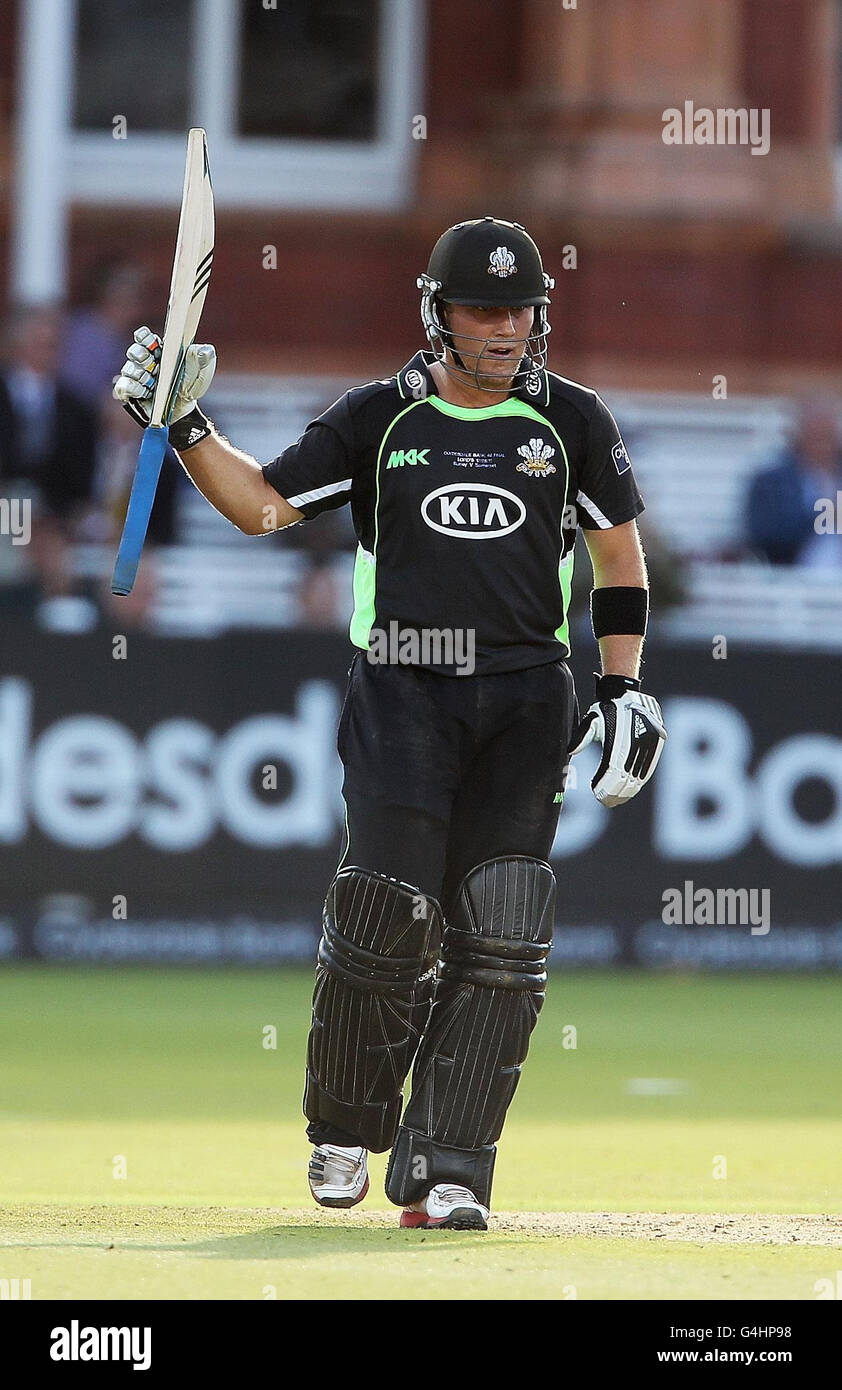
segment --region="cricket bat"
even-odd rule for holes
[[[195,339],[211,273],[214,247],[214,209],[205,130],[198,127],[189,130],[182,201],[157,382],[152,402],[150,424],[145,428],[112,579],[113,594],[129,595],[134,584],[168,441],[168,428],[187,350]]]

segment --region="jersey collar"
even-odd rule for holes
[[[396,377],[398,390],[402,398],[410,400],[419,400],[438,393],[435,381],[429,369],[429,364],[436,360],[435,353],[421,350],[398,372]]]
[[[549,377],[547,371],[532,364],[529,369],[521,374],[519,383],[512,393],[514,397],[524,401],[533,406],[548,406],[550,398]]]
[[[439,393],[430,369],[431,364],[438,359],[433,351],[419,350],[397,374],[396,379],[399,393],[403,399],[417,400]],[[549,404],[549,379],[546,370],[533,367],[530,371],[523,373],[516,388],[510,393],[512,397],[523,400],[534,406]]]

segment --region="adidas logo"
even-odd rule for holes
[[[638,714],[634,714],[633,733],[635,737],[640,737],[647,732],[647,726],[645,720]]]

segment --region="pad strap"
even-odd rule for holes
[[[487,938],[453,928],[445,930],[439,979],[506,989],[527,989],[543,992],[547,979],[546,965],[548,948],[544,942],[512,941]]]

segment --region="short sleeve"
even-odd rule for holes
[[[309,520],[327,510],[338,508],[349,501],[353,477],[355,447],[352,417],[347,394],[309,424],[300,438],[262,468],[264,477],[281,496]]]
[[[605,529],[628,522],[643,511],[644,504],[635,481],[629,456],[613,416],[600,397],[596,396],[587,438],[585,457],[579,475],[576,503],[580,525],[585,529]]]

